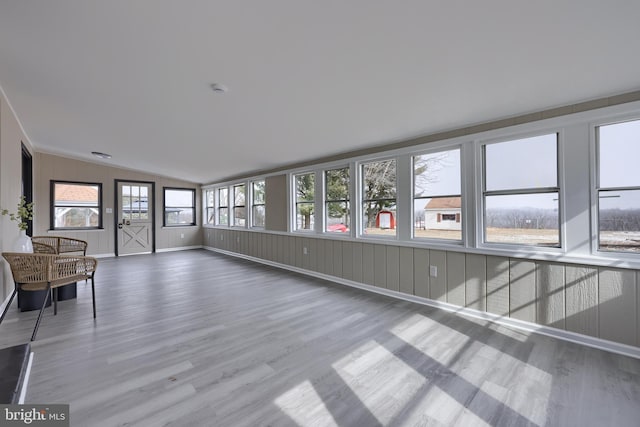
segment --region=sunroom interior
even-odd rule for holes
[[[640,59],[629,49],[640,36],[640,6],[626,2],[461,5],[373,4],[369,2],[306,4],[286,0],[277,4],[80,4],[65,2],[0,5],[0,208],[14,212],[22,196],[34,206],[26,233],[31,236],[63,236],[87,241],[87,255],[99,259],[95,277],[97,317],[91,318],[91,288],[78,281],[76,297],[59,303],[57,314],[45,309],[27,379],[21,386],[22,403],[69,404],[72,425],[581,425],[634,424],[640,415],[640,169]],[[0,349],[28,343],[36,314],[13,303],[0,326]],[[0,217],[0,248],[11,253],[21,232],[6,214]],[[9,265],[2,259],[0,312],[9,304],[14,282]]]

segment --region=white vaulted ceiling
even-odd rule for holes
[[[244,1],[176,0],[4,0],[0,2],[0,84],[36,150],[92,160],[91,150],[113,154],[108,164],[207,183],[235,175],[411,138],[416,136],[640,89],[640,2],[632,0],[479,1],[299,0]],[[230,90],[216,94],[209,85],[220,82]]]

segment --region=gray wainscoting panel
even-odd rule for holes
[[[327,256],[325,247],[327,243],[323,240],[319,240],[316,245],[316,265],[317,271],[321,273],[328,274],[329,269],[327,267]]]
[[[348,280],[353,280],[354,274],[353,248],[353,242],[347,241],[342,243],[342,252],[343,258],[342,273],[342,277]]]
[[[523,260],[497,256],[490,256],[379,244],[315,238],[308,235],[294,236],[239,231],[232,229],[211,229],[204,231],[205,243],[209,246],[322,273],[417,296],[549,326],[625,344],[639,346],[640,339],[640,271]],[[437,267],[436,277],[430,276],[430,266]]]
[[[244,242],[246,238],[246,233],[244,232],[234,231],[234,241],[237,253],[238,252],[244,254],[245,252],[245,246]]]
[[[363,244],[359,242],[355,242],[352,244],[353,254],[353,280],[361,283],[365,283],[363,275]]]
[[[237,251],[236,249],[237,245],[236,232],[233,230],[229,230],[228,232],[227,230],[227,235],[225,236],[225,240],[227,243],[227,249],[231,251]]]
[[[295,237],[295,266],[301,268],[303,268],[304,263],[303,250],[304,243],[303,238],[299,237]]]
[[[430,276],[430,299],[446,302],[447,300],[447,279],[446,256],[446,251],[430,250],[430,266],[434,266],[437,270],[437,277]]]
[[[321,239],[313,239],[312,237],[310,244],[310,249],[314,249],[312,253],[310,253],[310,259],[311,269],[314,271],[319,271],[319,265],[320,261],[318,257],[319,253],[318,248],[320,245],[322,241]]]
[[[264,258],[267,260],[272,261],[275,259],[275,255],[273,251],[274,246],[273,243],[273,238],[274,236],[270,234],[263,234],[262,236],[263,242]]]
[[[386,246],[381,244],[375,244],[374,247],[374,285],[382,288],[386,288]]]
[[[636,345],[637,329],[635,318],[637,314],[637,295],[636,272],[630,270],[608,269],[600,269],[598,278],[599,292],[598,308],[599,312],[599,328],[600,338],[631,345]]]
[[[252,238],[251,243],[250,243],[252,247],[251,251],[255,257],[262,258],[262,239],[264,238],[264,234],[262,233],[252,233]]]
[[[399,247],[399,291],[410,295],[414,295],[414,249],[407,247]]]
[[[278,262],[281,263],[285,263],[286,236],[280,235],[277,236],[278,247],[277,251],[278,255]]]
[[[262,234],[262,238],[263,258],[264,258],[268,260],[272,260],[273,256],[271,252],[271,239],[272,235],[270,234]]]
[[[342,247],[343,242],[339,240],[332,241],[328,240],[326,241],[332,243],[333,270],[332,274],[337,277],[342,277],[343,273],[343,245]]]
[[[334,275],[334,268],[333,245],[333,241],[329,240],[324,240],[325,258],[325,272],[330,275]]]
[[[487,278],[487,311],[499,315],[508,316],[509,312],[509,259],[495,256],[486,256]]]
[[[249,256],[256,257],[255,242],[258,237],[256,237],[263,233],[248,233],[248,251],[247,253]]]
[[[317,254],[316,245],[317,239],[313,238],[304,238],[303,247],[306,247],[306,254],[303,253],[303,268],[314,271],[316,268],[316,263],[315,258],[316,260]]]
[[[430,264],[429,250],[425,249],[417,248],[414,251],[414,259],[413,263],[414,267],[414,295],[430,299],[429,263]]]
[[[446,252],[446,269],[447,291],[447,302],[463,307],[465,304],[465,254],[458,252]]]
[[[362,251],[363,261],[362,265],[363,281],[365,284],[374,285],[374,277],[375,255],[374,245],[369,243],[364,243],[362,246]]]
[[[263,258],[267,260],[272,260],[272,255],[271,250],[272,248],[271,243],[271,239],[272,235],[270,234],[262,234],[261,232],[261,244],[262,258]]]
[[[250,233],[245,232],[241,233],[242,251],[243,254],[247,255],[248,253],[248,243],[249,235],[254,233]]]
[[[565,329],[565,269],[565,265],[539,261],[536,265],[537,323],[554,327],[561,329]]]
[[[228,250],[232,251],[233,252],[238,252],[237,247],[238,246],[236,240],[236,232],[233,230],[229,230],[227,236],[226,238],[225,236],[225,240],[227,240],[227,244]]]
[[[267,258],[266,259],[270,261],[275,261],[277,257],[277,244],[276,235],[264,233],[263,237],[265,244],[267,253],[266,254]]]
[[[399,247],[395,246],[386,246],[386,285],[387,289],[396,291],[400,291],[400,287],[399,283],[400,277],[400,254]]]
[[[510,290],[509,294],[510,300],[510,317],[521,320],[531,322],[536,322],[536,294],[535,263],[530,261],[511,260],[509,272],[510,282]]]
[[[267,254],[267,259],[274,262],[277,258],[277,244],[276,235],[264,233],[263,236],[265,242]]]
[[[597,282],[598,278],[597,269],[584,266],[574,266],[566,265],[566,329],[570,331],[596,337],[598,336],[598,286]]]
[[[291,236],[287,236],[286,239],[286,244],[285,251],[287,262],[287,264],[291,266],[295,266],[296,264],[296,238]]]
[[[465,263],[466,261],[465,270],[466,278],[465,303],[466,307],[482,311],[486,311],[486,256],[474,254],[466,254]]]

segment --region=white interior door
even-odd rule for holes
[[[148,253],[152,252],[153,244],[153,231],[152,227],[153,209],[154,204],[153,201],[152,186],[150,183],[128,182],[117,182],[118,203],[117,224],[117,237],[118,255]]]

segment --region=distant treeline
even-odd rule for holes
[[[525,209],[496,209],[488,210],[486,216],[487,227],[504,228],[557,229],[559,220],[557,211],[545,209],[527,208]],[[607,209],[600,212],[600,231],[640,231],[640,209]]]
[[[499,228],[542,229],[558,229],[558,215],[556,211],[545,209],[525,208],[523,209],[493,209],[487,210],[486,217],[486,223],[488,227]]]
[[[600,230],[605,231],[640,231],[640,209],[608,209],[606,210],[602,210],[600,214]]]

